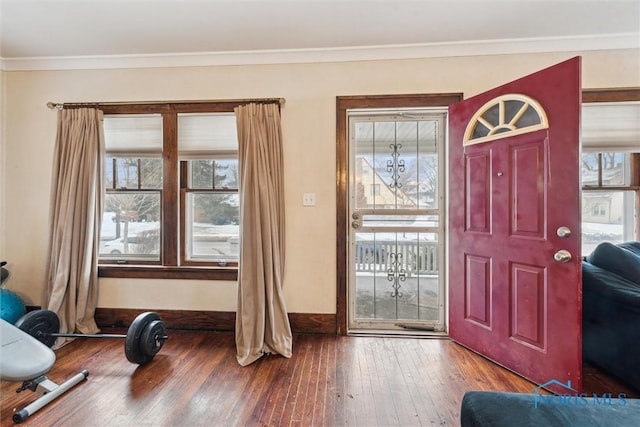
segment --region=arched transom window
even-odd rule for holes
[[[538,102],[532,98],[521,94],[508,94],[493,99],[481,107],[474,115],[467,126],[464,136],[463,146],[481,143],[538,130],[548,128],[548,121],[544,110]]]

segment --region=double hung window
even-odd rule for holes
[[[119,263],[156,263],[160,262],[161,214],[161,206],[163,187],[162,140],[162,115],[136,115],[108,116],[104,117],[105,143],[107,150],[105,166],[105,194],[101,233],[100,256],[101,261],[112,260]]]
[[[206,278],[232,279],[237,270],[239,241],[239,216],[238,171],[236,122],[232,105],[213,103],[176,103],[172,104],[110,105],[105,108],[104,125],[106,155],[105,168],[105,194],[99,256],[100,275],[110,277]]]
[[[634,101],[625,102],[596,102],[583,104],[582,113],[582,146],[583,152],[581,160],[582,195],[582,255],[588,255],[600,242],[618,243],[638,239],[638,210],[640,197],[640,102]]]
[[[235,115],[231,114],[198,114],[178,114],[178,136],[180,168],[181,207],[180,233],[183,238],[181,242],[181,264],[188,265],[213,262],[221,266],[232,264],[237,265],[239,241],[239,213],[237,142]]]

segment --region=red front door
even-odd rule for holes
[[[581,303],[579,137],[581,99],[580,58],[575,58],[450,106],[449,113],[450,146],[449,279],[449,332],[452,339],[538,384],[544,384],[552,380],[565,384],[570,380],[572,389],[582,391],[581,328]]]

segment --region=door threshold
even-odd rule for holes
[[[448,333],[441,331],[410,329],[396,329],[392,330],[378,329],[356,329],[347,331],[347,336],[374,337],[405,337],[424,338],[445,339],[449,339]]]

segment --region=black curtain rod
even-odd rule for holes
[[[239,104],[256,103],[273,103],[277,102],[282,107],[285,103],[285,98],[258,98],[254,99],[236,99],[208,101],[201,100],[195,101],[168,101],[146,102],[121,102],[91,103],[61,103],[47,102],[47,108],[52,109],[61,110],[65,108],[81,108],[86,107],[95,108],[99,108],[103,106],[117,106],[155,104],[186,104],[209,103],[235,103]]]

